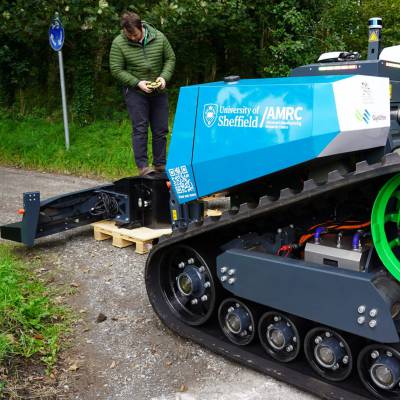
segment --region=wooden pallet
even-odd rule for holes
[[[116,247],[123,248],[135,244],[136,246],[135,252],[141,254],[145,254],[149,252],[153,245],[154,240],[159,238],[164,235],[170,234],[173,231],[169,228],[163,229],[151,229],[146,227],[142,227],[133,229],[119,228],[116,226],[114,221],[100,221],[92,224],[94,228],[94,239],[100,241],[112,238],[112,245]]]
[[[218,217],[222,215],[222,211],[217,209],[206,209],[204,213],[206,217]]]

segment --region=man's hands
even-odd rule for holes
[[[167,84],[165,81],[165,79],[160,76],[153,82],[147,81],[140,81],[137,85],[139,89],[146,93],[150,93],[154,90],[159,89],[157,88],[164,89]]]
[[[148,81],[140,81],[137,85],[139,88],[140,89],[146,93],[151,93],[152,91],[153,90],[148,87],[148,85],[152,82]]]
[[[160,77],[158,77],[155,82],[145,81],[140,81],[137,86],[143,91],[147,93],[151,93],[154,90],[159,89],[157,88],[164,89],[166,86],[166,82],[164,78]]]
[[[157,83],[160,83],[160,88],[163,89],[166,87],[166,82],[164,78],[160,77],[159,76],[156,80]]]

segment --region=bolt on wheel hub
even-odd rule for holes
[[[270,356],[281,362],[289,362],[295,359],[299,355],[301,340],[298,330],[294,322],[286,315],[276,312],[266,312],[260,319],[258,330],[260,341],[263,347]]]
[[[205,291],[205,278],[204,274],[199,270],[201,269],[194,266],[187,266],[182,273],[176,277],[178,290],[185,296],[191,296],[199,297],[203,295]]]
[[[326,338],[316,345],[314,349],[314,355],[319,365],[324,368],[332,369],[336,369],[339,367],[338,362],[342,360],[346,355],[344,349],[340,346],[340,342],[337,338],[329,337],[331,338]]]
[[[169,253],[164,256],[162,271],[160,277],[160,287],[168,305],[179,319],[190,325],[199,325],[205,322],[211,315],[215,306],[216,292],[213,275],[210,269],[205,261],[197,251],[190,247],[185,245],[175,246]]]
[[[254,317],[251,311],[244,303],[233,298],[230,298],[223,301],[219,307],[218,316],[219,323],[222,330],[226,337],[232,342],[238,345],[247,345],[254,339]]]
[[[379,398],[392,399],[400,399],[400,352],[393,347],[387,345],[377,344],[373,344],[364,348],[360,353],[358,358],[357,367],[360,378],[364,386],[375,396]]]
[[[344,338],[338,333],[330,329],[320,327],[316,327],[307,333],[304,343],[304,347],[307,360],[312,368],[321,376],[332,381],[341,381],[347,378],[351,372],[353,364],[353,359],[350,347]]]

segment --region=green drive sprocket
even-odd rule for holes
[[[396,175],[387,182],[385,184],[379,192],[375,200],[372,211],[371,220],[371,229],[374,245],[379,256],[383,264],[396,279],[400,282],[400,238],[399,234],[400,230],[400,175]]]

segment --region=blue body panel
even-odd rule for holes
[[[315,77],[241,80],[233,84],[219,82],[181,88],[173,130],[167,165],[167,172],[177,199],[182,204],[195,199],[316,158],[340,131],[332,83],[347,78],[346,76],[321,76]]]
[[[197,107],[198,87],[195,86],[181,88],[177,106],[176,115],[181,117],[175,118],[167,164],[168,175],[177,198],[183,203],[197,198],[196,187],[192,167],[192,161],[193,147]]]

